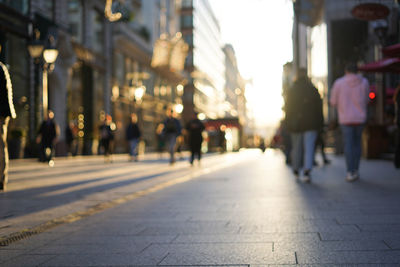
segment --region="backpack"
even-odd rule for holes
[[[177,132],[177,130],[176,123],[174,119],[167,119],[166,123],[165,124],[165,131],[168,133],[173,133]]]

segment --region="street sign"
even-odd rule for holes
[[[365,4],[360,4],[355,6],[351,11],[352,15],[357,18],[361,20],[371,21],[385,18],[389,15],[390,11],[388,7],[382,4],[376,3],[363,3]]]

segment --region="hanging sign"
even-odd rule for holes
[[[352,15],[357,18],[361,20],[371,21],[385,18],[389,15],[390,11],[388,7],[382,4],[376,3],[363,3],[365,4],[360,4],[355,6],[351,11]]]

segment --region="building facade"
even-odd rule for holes
[[[168,107],[175,107],[181,103],[180,95],[186,77],[176,62],[182,61],[185,55],[179,32],[180,28],[180,2],[173,0],[150,0],[144,1],[136,0],[120,2],[115,1],[108,11],[122,14],[122,18],[112,23],[106,13],[106,1],[98,0],[19,0],[17,1],[0,1],[0,40],[2,47],[0,59],[9,66],[14,89],[14,99],[18,117],[10,124],[10,131],[23,142],[15,157],[35,156],[36,150],[35,138],[37,128],[43,118],[44,95],[42,74],[44,66],[42,57],[35,59],[31,58],[28,52],[28,45],[34,41],[47,42],[54,39],[58,52],[57,61],[49,68],[48,83],[48,108],[54,111],[56,121],[60,129],[59,141],[56,148],[56,155],[66,155],[65,131],[70,122],[76,129],[78,144],[76,153],[81,154],[91,154],[98,153],[99,134],[98,127],[106,114],[112,115],[115,126],[115,152],[127,152],[124,132],[130,113],[136,112],[145,137],[145,141],[150,150],[154,144],[156,123],[162,120]],[[168,36],[169,60],[167,66],[152,66],[153,48],[162,35]]]
[[[225,113],[229,109],[224,105],[225,99],[225,94],[224,90],[225,82],[225,58],[222,49],[223,45],[221,40],[219,24],[212,10],[208,0],[182,0],[181,21],[181,27],[184,40],[189,46],[189,50],[185,65],[185,69],[190,74],[190,78],[184,89],[183,100],[184,107],[183,114],[184,121],[189,120],[194,112],[203,113],[206,118],[215,119],[224,117]]]

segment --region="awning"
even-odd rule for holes
[[[357,68],[361,71],[368,72],[389,72],[400,73],[400,58],[394,57],[396,58],[387,58],[374,62],[363,65]]]
[[[400,55],[400,43],[396,44],[393,45],[389,46],[388,46],[382,49],[383,54],[389,57],[399,57]]]
[[[227,128],[237,128],[241,129],[241,126],[238,119],[236,118],[230,118],[232,119],[227,118],[226,119],[222,119],[210,120],[204,121],[204,125],[207,131],[208,130],[219,130],[222,125],[223,125]]]

